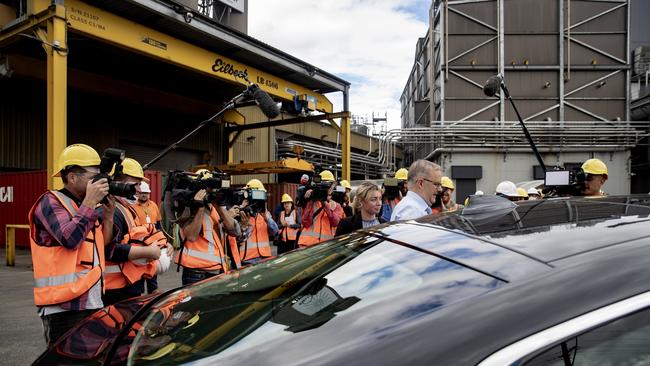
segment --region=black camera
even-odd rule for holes
[[[108,179],[109,189],[109,194],[112,195],[133,199],[136,192],[135,183],[130,183],[116,182],[114,178],[123,174],[122,163],[125,157],[125,151],[120,149],[112,148],[107,148],[102,155],[99,168],[100,172],[93,179],[93,183],[103,178]],[[101,203],[106,203],[108,199],[104,198]],[[108,174],[113,170],[114,171],[112,176]]]
[[[586,175],[581,168],[576,168],[571,170],[563,169],[565,170],[551,170],[546,172],[545,177],[545,185],[544,194],[552,196],[579,196],[586,188]]]
[[[307,189],[311,189],[312,191],[310,198],[313,201],[324,201],[326,200],[333,182],[329,181],[322,181],[320,175],[315,175],[312,179],[311,183]]]
[[[181,171],[169,171],[167,183],[165,189],[165,204],[170,205],[171,210],[178,214],[182,213],[186,207],[192,207],[209,203],[214,203],[218,205],[226,205],[232,196],[232,191],[230,188],[230,178],[226,173],[220,172],[209,172],[210,176],[205,176],[208,174],[198,174]],[[209,190],[203,202],[194,202],[194,197],[198,191],[204,189]]]
[[[334,187],[334,189],[332,193],[332,200],[342,205],[344,203],[344,199],[346,194],[346,188],[339,184]]]

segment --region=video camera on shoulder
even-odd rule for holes
[[[107,179],[109,186],[109,194],[112,195],[133,199],[136,192],[135,183],[130,183],[116,182],[115,177],[123,174],[122,162],[125,157],[125,150],[114,148],[107,148],[102,155],[99,168],[99,174],[95,175],[92,181],[95,182],[101,179]],[[102,203],[107,203],[107,198],[103,198]],[[109,174],[113,171],[112,175]]]
[[[384,185],[384,197],[389,200],[393,200],[399,197],[400,191],[404,188],[405,181],[394,178],[384,178],[383,187]]]
[[[329,181],[322,181],[320,175],[313,175],[310,186],[307,188],[312,190],[312,193],[310,197],[311,201],[326,201],[328,194],[333,182]]]
[[[346,192],[346,188],[339,183],[335,186],[333,191],[332,194],[332,200],[340,204],[343,204]]]
[[[226,205],[228,198],[232,196],[232,191],[230,188],[230,177],[226,173],[214,171],[201,175],[183,171],[169,171],[167,183],[165,189],[166,200],[171,206],[171,210],[178,214],[182,213],[186,207],[191,207],[195,205],[194,200],[196,193],[203,189],[208,191],[204,202],[214,203],[218,205]]]
[[[267,192],[260,190],[243,188],[245,189],[241,189],[232,191],[232,199],[228,201],[229,205],[227,206],[242,205],[245,199],[248,201],[248,205],[241,210],[250,216],[252,216],[258,213],[264,213],[266,210]]]
[[[550,170],[545,173],[545,185],[544,194],[554,196],[576,196],[581,194],[585,189],[586,175],[581,168],[576,168],[572,169]]]

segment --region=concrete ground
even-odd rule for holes
[[[15,267],[6,267],[5,262],[5,251],[4,246],[0,251],[0,293],[2,297],[0,312],[0,365],[27,365],[32,363],[45,349],[42,324],[33,301],[33,283],[31,259],[30,252],[25,250],[17,249]],[[169,271],[159,277],[159,288],[164,291],[181,285],[181,278],[174,265]]]

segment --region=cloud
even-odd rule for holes
[[[417,39],[427,33],[427,14],[431,2],[423,0],[331,0],[327,1],[299,0],[249,0],[249,35],[352,83],[350,91],[350,109],[353,114],[370,116],[371,112],[388,113],[389,128],[400,128],[400,97],[412,67]],[[328,94],[337,110],[342,110],[342,93]]]

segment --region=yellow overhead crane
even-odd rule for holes
[[[212,170],[217,169],[231,175],[262,174],[297,173],[295,172],[314,172],[314,166],[310,163],[303,159],[297,158],[284,158],[276,161],[252,163],[231,163],[214,166],[200,165],[193,167],[193,170],[204,168]]]
[[[348,111],[337,114],[332,113],[333,105],[325,96],[303,87],[206,49],[158,31],[78,0],[67,0],[63,2],[48,0],[26,0],[27,13],[23,16],[4,23],[15,9],[2,5],[0,9],[0,52],[5,45],[16,41],[21,35],[31,31],[42,43],[47,56],[47,142],[48,190],[61,184],[52,178],[57,157],[67,144],[67,46],[68,30],[111,44],[229,82],[245,86],[240,74],[246,72],[249,79],[269,94],[279,99],[291,101],[296,97],[308,101],[314,109],[324,113],[318,117],[328,120],[342,133],[342,177],[350,180],[350,115]],[[333,123],[332,118],[341,118],[340,127]],[[348,109],[347,95],[343,95],[346,100],[344,108]],[[257,128],[269,126],[261,123]],[[280,123],[286,124],[290,121],[286,120]],[[256,124],[248,124],[248,129]]]

